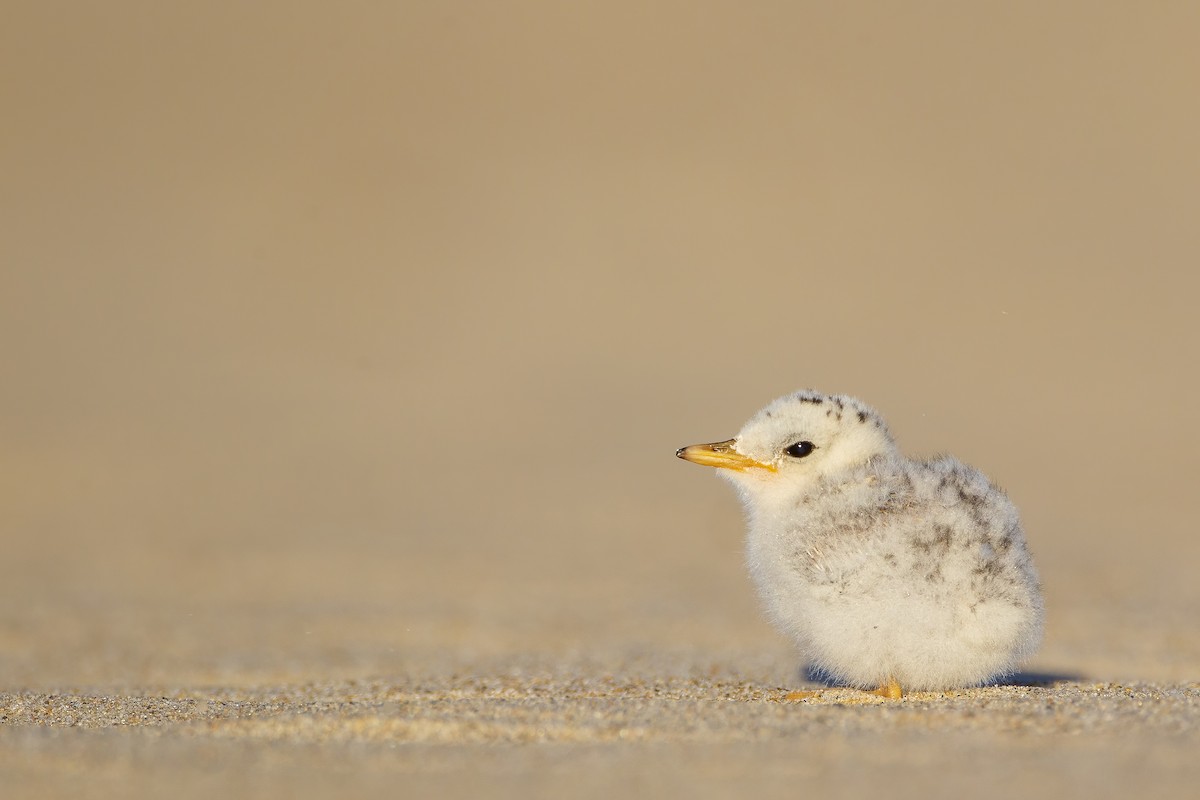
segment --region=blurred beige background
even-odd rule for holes
[[[882,410],[910,453],[952,452],[986,470],[1020,505],[1049,597],[1048,640],[1031,670],[1109,680],[1195,680],[1200,667],[1195,405],[1200,237],[1200,7],[1185,3],[548,3],[14,3],[0,32],[0,221],[0,504],[5,578],[0,588],[0,686],[18,688],[236,685],[478,669],[756,670],[782,685],[794,677],[795,654],[760,618],[741,564],[741,512],[729,487],[672,456],[676,446],[729,436],[768,399],[804,386],[859,395]]]

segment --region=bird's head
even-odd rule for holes
[[[855,398],[843,395],[825,395],[814,391],[804,390],[775,400],[749,420],[733,439],[717,443],[693,445],[679,449],[676,456],[694,463],[716,467],[739,488],[746,500],[786,499],[803,492],[822,478],[896,452],[896,446],[886,424],[876,411]]]

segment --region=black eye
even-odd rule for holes
[[[812,453],[816,448],[812,442],[806,441],[801,441],[787,447],[784,451],[787,455],[796,458],[802,458]]]

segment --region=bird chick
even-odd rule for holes
[[[732,440],[681,448],[676,456],[695,463],[715,467],[737,487],[748,516],[747,558],[750,572],[772,623],[795,640],[812,667],[834,682],[898,698],[904,690],[937,690],[978,685],[1013,672],[1040,645],[1044,603],[1016,508],[983,474],[951,457],[912,461],[901,454],[882,417],[856,398],[803,391],[777,399],[754,416]]]

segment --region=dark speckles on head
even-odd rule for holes
[[[860,410],[857,414],[860,423],[865,423],[868,414],[864,411]]]
[[[952,528],[943,524],[934,524],[933,529],[933,535],[927,539],[918,534],[913,536],[910,541],[914,549],[926,554],[935,553],[939,555],[944,555],[950,551],[953,539]]]
[[[999,560],[992,558],[982,562],[972,571],[976,574],[986,578],[999,576],[1003,570],[1003,566]]]
[[[797,395],[797,400],[801,402],[810,403],[819,405],[824,402],[824,398],[819,396],[815,396],[802,393]]]

